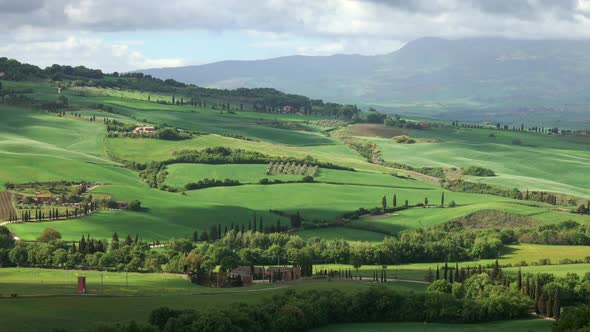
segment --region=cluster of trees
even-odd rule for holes
[[[205,178],[205,179],[190,183],[186,184],[185,187],[186,190],[194,190],[208,188],[212,187],[229,186],[237,186],[241,184],[238,180],[234,180],[226,178],[225,180],[221,180],[209,179]]]
[[[452,191],[472,193],[493,195],[497,196],[506,197],[519,200],[527,200],[550,204],[554,205],[567,203],[568,204],[576,204],[576,200],[561,196],[557,194],[540,191],[531,191],[527,190],[522,192],[517,188],[508,189],[508,188],[490,185],[485,183],[479,183],[466,181],[459,179],[455,180],[448,180],[443,182],[443,187]],[[493,176],[494,171],[485,169],[473,171],[465,169],[463,173],[467,175],[482,174],[476,176]],[[583,207],[582,209],[574,211],[575,212],[584,214],[585,210]],[[445,178],[443,170],[442,174],[442,178]],[[472,174],[465,173],[466,171]]]
[[[496,175],[494,171],[490,169],[479,166],[471,166],[463,169],[463,174],[466,175],[484,177],[493,177]]]
[[[316,176],[318,172],[318,165],[309,165],[304,163],[302,164],[294,162],[293,163],[287,162],[285,163],[281,161],[276,163],[271,161],[268,165],[266,171],[265,170],[266,175],[279,175],[283,174],[288,175],[293,175]]]
[[[590,305],[583,305],[579,306],[566,307],[561,314],[560,319],[553,324],[552,329],[555,332],[584,331],[590,331]]]
[[[36,221],[55,220],[62,218],[75,218],[95,212],[98,208],[98,202],[90,200],[78,207],[74,207],[71,211],[68,207],[64,209],[50,208],[47,212],[39,208],[29,210],[29,209],[20,211],[20,215],[13,213],[9,216],[9,222],[15,222],[19,221],[28,222]]]
[[[119,240],[117,233],[114,233],[110,243],[106,240],[99,240],[86,236],[75,242],[62,241],[59,232],[47,228],[40,236],[37,242],[30,242],[19,241],[15,243],[10,237],[6,228],[0,226],[0,266],[10,266],[56,268],[67,268],[104,269],[114,271],[125,271],[156,272],[165,271],[175,273],[184,273],[183,265],[178,263],[181,259],[182,253],[175,250],[170,250],[164,253],[151,250],[149,244],[139,239],[137,234],[134,239],[129,235],[123,240]]]
[[[581,205],[577,208],[576,213],[585,215],[590,214],[590,201],[588,201],[586,205]]]
[[[423,129],[432,127],[433,125],[432,123],[424,122],[420,122],[410,121],[403,119],[398,115],[394,115],[393,117],[389,116],[386,117],[383,122],[385,126],[390,127],[402,128],[415,129]]]
[[[468,323],[521,318],[527,317],[530,303],[527,298],[510,288],[492,283],[485,274],[472,277],[465,284],[463,294],[455,294],[433,291],[422,294],[402,292],[380,285],[374,285],[368,289],[357,292],[346,292],[339,290],[319,290],[303,291],[289,290],[260,304],[235,304],[221,308],[203,308],[195,310],[175,310],[165,307],[154,310],[149,317],[149,324],[142,325],[134,322],[114,324],[98,327],[97,331],[236,331],[305,331],[331,324],[379,322],[429,322]]]
[[[516,188],[510,189],[494,186],[483,183],[477,183],[473,182],[465,181],[458,179],[444,182],[444,188],[453,191],[472,193],[493,195],[498,196],[511,198],[516,199],[523,199],[524,197],[523,193]]]
[[[101,71],[87,68],[83,66],[72,67],[68,66],[53,65],[44,69],[38,67],[33,65],[22,63],[16,60],[4,57],[0,57],[0,72],[4,72],[3,79],[16,81],[35,80],[48,78],[57,81],[65,79],[83,78],[86,79],[101,79],[105,76]]]
[[[16,89],[12,88],[7,89],[3,87],[2,82],[0,82],[0,101],[3,105],[4,103],[9,104],[26,104],[30,103],[34,100],[26,95],[33,92],[33,90],[29,88],[20,89]]]
[[[558,224],[546,225],[541,225],[536,228],[531,229],[521,228],[514,230],[505,230],[505,234],[511,235],[513,242],[556,245],[590,245],[590,227],[586,225],[582,225],[574,221],[565,221]]]

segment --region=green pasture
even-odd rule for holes
[[[410,135],[415,138],[425,138],[441,140],[437,143],[397,144],[392,140],[371,138],[379,147],[385,160],[417,166],[452,167],[466,167],[474,165],[484,166],[493,170],[498,176],[489,178],[470,178],[471,181],[479,181],[511,188],[516,187],[522,190],[542,190],[552,192],[559,192],[576,196],[590,197],[590,180],[585,175],[590,159],[590,138],[553,137],[540,134],[477,129],[455,129],[441,128],[425,130],[413,130]],[[512,144],[513,140],[519,140],[523,143],[519,145]]]
[[[321,221],[326,222],[332,221],[342,214],[363,207],[369,208],[380,206],[382,196],[387,194],[390,205],[392,196],[396,193],[399,200],[407,199],[414,203],[421,202],[427,196],[432,203],[440,199],[441,190],[430,190],[349,185],[341,185],[317,183],[296,183],[292,184],[258,185],[246,185],[234,187],[219,187],[190,191],[184,193],[171,193],[139,186],[127,186],[111,185],[94,189],[93,194],[110,194],[118,200],[140,200],[145,209],[141,212],[123,211],[100,211],[94,215],[75,220],[48,222],[39,222],[10,225],[10,229],[24,239],[35,239],[45,227],[51,227],[60,231],[66,240],[80,239],[81,234],[89,233],[98,238],[109,238],[115,231],[121,234],[137,234],[144,239],[165,241],[171,238],[183,238],[191,236],[194,230],[202,231],[212,225],[248,224],[256,213],[257,218],[262,217],[264,223],[275,224],[278,218],[285,224],[288,220],[268,211],[277,210],[293,214],[299,211],[305,222]],[[466,203],[474,203],[483,199],[503,201],[508,199],[498,197],[457,193],[446,193],[447,197]]]
[[[465,202],[457,198],[457,193],[445,193],[446,197],[446,204],[452,200],[455,200],[458,206],[454,208],[413,208],[389,214],[373,216],[364,216],[354,223],[366,228],[384,231],[395,232],[405,228],[425,228],[440,225],[452,220],[459,218],[481,210],[495,210],[514,214],[527,216],[540,224],[555,224],[564,221],[573,220],[582,224],[590,223],[590,216],[579,215],[565,211],[554,210],[551,206],[543,204],[509,200],[491,200],[481,197],[480,202]],[[429,197],[430,202],[436,203],[437,201],[431,201]],[[398,204],[400,204],[399,198],[398,194]]]
[[[531,319],[529,320],[522,320],[502,321],[486,323],[470,324],[427,323],[367,323],[345,324],[332,325],[325,327],[312,330],[314,332],[354,332],[358,331],[373,332],[383,332],[387,331],[406,332],[413,332],[417,331],[432,332],[470,331],[481,332],[492,332],[504,330],[518,332],[547,332],[551,331],[552,320]]]
[[[346,240],[350,241],[375,242],[381,242],[385,237],[385,235],[381,233],[358,229],[342,227],[324,227],[320,228],[315,228],[307,229],[294,233],[294,234],[302,237],[303,239],[308,240],[314,238],[319,238],[327,240]]]
[[[555,273],[557,275],[562,276],[568,273],[575,273],[582,277],[590,270],[590,264],[585,263],[579,264],[559,264],[561,260],[567,259],[574,260],[583,260],[590,256],[590,247],[583,246],[544,245],[524,244],[507,245],[497,260],[500,265],[518,265],[527,263],[520,268],[524,272],[536,273],[541,272]],[[386,266],[388,279],[395,279],[424,281],[429,269],[435,272],[437,266],[442,269],[444,262],[436,263],[417,263]],[[314,264],[314,270],[351,270],[357,273],[354,267],[349,264],[328,263],[326,264],[318,263]],[[476,268],[480,265],[485,268],[495,264],[495,259],[483,259],[483,260],[459,262],[459,267],[467,267]],[[383,266],[379,265],[362,265],[359,269],[358,274],[365,277],[372,277],[374,272],[382,270]],[[549,259],[552,265],[539,265],[540,259]],[[506,271],[515,273],[520,267],[505,267]],[[455,267],[455,262],[449,262],[449,266]]]
[[[140,200],[144,208],[142,212],[120,211],[100,211],[94,215],[75,220],[18,224],[10,225],[10,229],[23,239],[35,239],[45,227],[51,227],[60,231],[66,240],[80,239],[81,234],[89,233],[98,238],[109,238],[115,231],[121,234],[137,234],[144,239],[165,241],[174,238],[190,237],[194,230],[201,231],[219,223],[223,226],[246,224],[255,216],[262,217],[265,224],[275,224],[278,218],[284,225],[289,220],[268,211],[276,210],[292,214],[299,212],[306,222],[332,222],[343,214],[362,207],[369,208],[381,206],[381,198],[386,194],[389,207],[394,193],[400,205],[407,199],[412,204],[423,202],[425,197],[433,204],[438,204],[443,190],[379,187],[375,186],[315,183],[294,183],[269,185],[246,185],[231,187],[219,187],[176,193],[171,193],[139,186],[127,186],[111,185],[95,189],[92,194],[110,194],[118,200]],[[429,227],[449,221],[461,215],[459,208],[433,208],[411,208],[382,219],[378,217],[351,221],[367,229],[377,228],[389,232],[395,232],[410,227]],[[547,212],[547,208],[522,206],[518,201],[500,197],[449,192],[445,192],[446,201],[454,200],[460,204],[480,204],[479,209],[489,208],[489,203],[515,209],[527,209],[530,214]],[[569,220],[570,214],[563,212],[562,220]],[[406,215],[405,219],[396,220],[397,215]],[[426,214],[429,218],[422,218]]]
[[[3,186],[4,182],[25,183],[40,181],[59,181],[63,180],[114,183],[131,184],[143,186],[136,174],[107,159],[102,142],[106,131],[103,125],[88,121],[70,118],[62,118],[52,114],[39,113],[26,108],[2,106],[0,110],[0,157],[2,161],[0,169],[0,182]]]
[[[3,314],[2,327],[8,330],[18,330],[23,332],[44,330],[58,327],[73,331],[80,331],[102,320],[96,316],[97,311],[101,313],[100,317],[109,322],[134,320],[142,322],[146,322],[151,311],[157,308],[166,306],[177,309],[198,309],[202,307],[224,306],[239,302],[246,303],[258,303],[288,289],[308,290],[337,289],[347,292],[354,292],[370,288],[372,283],[353,281],[302,281],[289,283],[229,289],[214,289],[188,285],[201,291],[188,290],[184,294],[179,287],[172,293],[138,296],[97,296],[89,295],[79,296],[75,295],[69,296],[33,297],[20,296],[16,298],[0,298],[0,310]],[[425,286],[409,283],[398,282],[386,284],[387,286],[400,291],[425,291]],[[62,271],[48,272],[55,273],[55,280],[59,279]],[[158,275],[144,278],[159,279]],[[33,313],[36,319],[29,319]]]
[[[234,134],[275,143],[299,146],[308,145],[334,144],[334,140],[317,133],[278,128],[273,127],[269,119],[259,120],[252,118],[247,118],[221,111],[201,110],[194,110],[190,111],[176,109],[183,106],[162,105],[154,103],[149,103],[150,109],[142,109],[141,104],[145,102],[133,101],[121,101],[102,97],[100,98],[87,98],[86,103],[91,102],[95,103],[99,102],[114,105],[114,111],[120,114],[154,123],[163,124],[189,130],[219,134]]]
[[[362,170],[382,172],[391,172],[391,169],[378,165],[370,164],[354,151],[341,142],[336,141],[329,145],[303,146],[292,146],[244,140],[211,134],[199,136],[189,140],[177,141],[168,141],[152,139],[110,138],[105,140],[106,148],[115,158],[139,162],[159,161],[171,159],[175,151],[190,150],[199,150],[209,147],[217,147],[222,146],[251,151],[255,151],[277,157],[293,157],[304,158],[309,155],[321,161]]]
[[[260,179],[266,178],[270,180],[295,181],[301,181],[303,176],[299,175],[265,175],[267,164],[212,165],[210,164],[173,164],[167,167],[168,175],[166,180],[166,184],[178,188],[183,188],[185,184],[197,181],[205,178],[222,180],[227,178],[240,181],[247,184],[258,183]],[[319,168],[319,174],[314,178],[317,182],[365,185],[374,186],[412,188],[428,190],[436,188],[434,186],[413,180],[403,178],[395,177],[390,174],[385,174],[362,172],[355,172],[322,168]]]

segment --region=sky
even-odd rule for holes
[[[0,0],[0,57],[7,57],[44,67],[54,63],[86,66],[102,69],[106,72],[200,64],[226,60],[251,60],[298,54],[303,55],[360,54],[371,55],[393,52],[412,40],[423,37],[463,38],[474,37],[502,37],[518,39],[590,39],[590,0],[292,0],[79,0]]]

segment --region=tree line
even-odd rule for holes
[[[335,289],[323,290],[297,291],[290,289],[259,304],[234,304],[219,308],[206,307],[186,310],[177,310],[166,307],[156,309],[149,314],[148,324],[132,322],[124,323],[113,323],[98,327],[96,331],[153,331],[305,331],[331,324],[337,324],[379,322],[419,322],[470,323],[521,318],[527,317],[531,303],[527,298],[514,289],[492,282],[486,274],[473,276],[465,282],[462,294],[441,292],[434,290],[423,293],[397,291],[384,285],[375,285],[367,289],[356,292],[347,292]]]

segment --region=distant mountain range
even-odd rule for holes
[[[515,123],[519,122],[576,127],[590,127],[590,40],[515,40],[495,38],[478,38],[451,40],[436,38],[423,38],[411,42],[393,53],[374,56],[350,55],[318,56],[291,56],[257,61],[225,61],[203,65],[172,68],[148,69],[140,71],[161,78],[172,78],[182,82],[217,88],[268,87],[321,99],[375,107],[392,112],[410,115],[469,121],[498,121]]]

